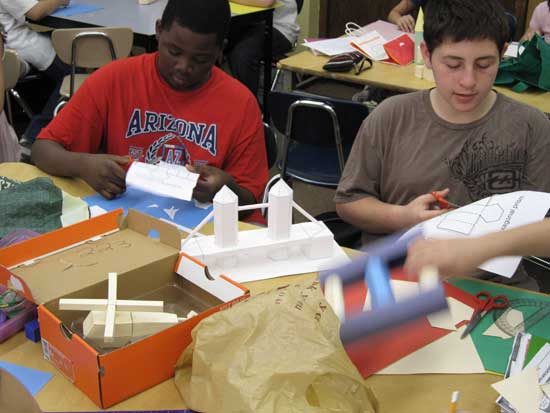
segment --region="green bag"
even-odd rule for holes
[[[523,44],[526,47],[519,57],[505,60],[500,63],[498,75],[495,81],[495,85],[514,85],[511,90],[520,93],[526,90],[531,86],[544,90],[550,91],[550,44],[546,43],[543,37],[535,34],[531,40]]]

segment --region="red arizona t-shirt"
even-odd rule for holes
[[[210,80],[197,90],[186,92],[175,91],[160,76],[156,63],[159,54],[153,53],[116,61],[94,72],[78,90],[69,103],[48,126],[40,132],[38,138],[55,140],[71,151],[93,153],[103,150],[108,154],[128,155],[137,160],[151,162],[161,159],[171,163],[209,164],[224,170],[234,177],[239,185],[248,189],[259,199],[267,181],[267,166],[261,116],[255,98],[242,84],[214,66]]]

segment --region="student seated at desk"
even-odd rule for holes
[[[521,40],[526,41],[531,39],[536,32],[539,35],[544,37],[546,42],[550,44],[550,0],[540,2],[533,12],[529,25],[529,27],[526,32],[523,36]]]
[[[35,32],[26,24],[26,18],[36,21],[48,16],[62,6],[69,4],[70,0],[0,0],[0,22],[5,28],[7,35],[6,47],[16,51],[23,64],[24,71],[23,75],[33,67],[55,81],[60,83],[65,75],[69,73],[70,68],[57,57],[50,39],[47,35]]]
[[[429,0],[401,0],[390,12],[388,16],[388,21],[397,25],[399,29],[405,32],[414,33],[415,29],[415,21],[414,17],[410,14],[413,10],[421,7],[424,9],[428,1]]]
[[[169,0],[162,16],[156,25],[158,52],[117,60],[103,67],[91,75],[52,122],[40,132],[32,148],[32,159],[38,167],[53,175],[80,177],[99,193],[109,200],[125,191],[125,166],[130,158],[151,163],[161,159],[167,162],[184,164],[201,175],[193,195],[200,202],[209,202],[223,185],[229,186],[238,196],[240,205],[255,203],[260,199],[268,177],[266,154],[260,110],[254,97],[244,86],[213,65],[220,57],[230,21],[230,10],[227,0]]]
[[[406,273],[417,274],[424,267],[428,265],[435,265],[443,278],[451,276],[468,276],[482,264],[490,259],[501,256],[550,256],[550,239],[547,235],[550,231],[550,219],[546,219],[541,223],[535,223],[504,231],[497,232],[474,238],[439,240],[420,240],[415,242],[409,247],[405,267]]]
[[[229,42],[226,53],[233,76],[244,84],[256,95],[258,90],[260,66],[260,62],[263,58],[264,42],[264,24],[254,24],[243,26],[233,26],[230,31]],[[296,21],[298,11],[296,0],[278,0],[281,5],[276,8],[273,15],[272,50],[272,55],[278,57],[292,50],[298,38],[300,28]],[[230,0],[234,3],[260,7],[270,7],[275,4],[276,0]]]
[[[18,162],[21,154],[18,139],[11,125],[9,124],[4,111],[4,92],[0,98],[0,163],[5,162]],[[4,79],[4,68],[2,63],[0,60],[0,91],[4,91],[5,86]],[[0,59],[4,57],[4,36],[0,34]],[[3,28],[0,23],[0,33],[3,33]]]
[[[368,234],[386,234],[401,230],[442,214],[431,191],[435,191],[455,204],[466,205],[494,194],[523,190],[550,191],[548,164],[550,157],[549,120],[542,112],[498,93],[492,89],[508,34],[508,26],[504,11],[498,0],[439,0],[429,4],[425,12],[424,41],[421,47],[425,63],[434,73],[436,88],[400,95],[386,99],[366,118],[355,140],[335,196],[337,213],[346,221],[364,230],[363,241],[368,241]],[[523,282],[525,287],[536,289],[536,283],[523,273],[512,278],[512,282]]]

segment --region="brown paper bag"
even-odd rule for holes
[[[317,413],[348,412],[375,412],[375,399],[355,367],[347,356],[339,338],[339,320],[323,297],[318,281],[304,285],[286,286],[270,292],[258,295],[227,310],[219,312],[205,319],[195,327],[192,333],[193,342],[183,353],[176,366],[175,383],[189,408],[206,413],[241,412],[313,412]]]

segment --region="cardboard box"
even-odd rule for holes
[[[0,283],[15,289],[37,304],[44,355],[70,380],[99,406],[105,408],[132,396],[173,376],[176,359],[191,342],[191,329],[205,317],[248,297],[248,290],[224,276],[212,281],[206,267],[197,260],[180,253],[181,236],[174,226],[133,210],[124,218],[121,209],[29,240],[0,250]],[[108,272],[118,272],[118,299],[164,300],[166,312],[175,312],[182,318],[192,309],[199,315],[156,334],[113,350],[103,350],[84,340],[78,333],[87,311],[60,311],[58,304],[59,298],[107,298]],[[150,237],[151,232],[158,234],[159,239]]]

